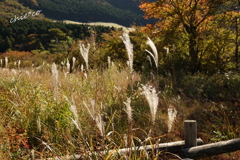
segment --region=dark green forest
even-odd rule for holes
[[[55,53],[52,49],[54,44],[56,48],[57,45],[66,46],[67,49],[69,44],[72,44],[68,41],[76,40],[80,40],[86,37],[90,37],[90,26],[86,25],[67,24],[60,22],[54,22],[38,20],[25,19],[21,21],[17,21],[13,23],[6,24],[0,21],[0,52],[3,53],[8,50],[29,51],[38,49],[41,50],[50,50],[51,53]],[[94,27],[94,32],[96,32],[96,41],[101,41],[101,33],[107,33],[114,28],[99,26]],[[63,49],[63,53],[64,51],[66,49]]]
[[[138,7],[140,3],[139,1],[125,0],[73,0],[69,1],[65,0],[38,0],[38,5],[34,5],[33,3],[26,3],[29,1],[21,0],[19,1],[26,6],[28,6],[33,9],[37,10],[41,9],[46,17],[59,20],[70,20],[82,22],[112,22],[120,24],[125,26],[129,26],[133,24],[142,25],[151,22],[151,20],[145,20],[143,17],[143,12]]]

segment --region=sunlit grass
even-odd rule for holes
[[[92,156],[96,153],[99,158],[114,159],[124,158],[116,154],[113,158],[111,152],[101,155],[102,151],[113,150],[117,150],[129,146],[135,146],[183,140],[183,121],[187,119],[195,119],[198,123],[198,136],[203,139],[206,143],[228,139],[236,138],[239,134],[239,113],[237,108],[239,104],[238,98],[239,90],[237,90],[239,79],[239,75],[217,75],[211,78],[200,76],[190,77],[177,85],[174,83],[169,93],[169,87],[166,87],[169,83],[166,77],[159,76],[159,82],[148,81],[157,89],[158,104],[157,109],[152,112],[149,107],[148,101],[142,93],[141,84],[146,85],[146,79],[140,74],[135,72],[130,73],[128,68],[119,71],[116,67],[100,71],[96,69],[90,70],[85,76],[80,70],[70,74],[63,72],[58,67],[58,90],[54,90],[54,85],[51,70],[51,66],[46,65],[40,72],[33,68],[18,70],[1,68],[0,71],[0,138],[1,142],[0,149],[0,159],[18,159],[41,158],[61,156],[77,154],[88,156]],[[174,108],[177,112],[176,118],[169,124],[169,108]],[[219,89],[213,87],[222,87],[221,94],[230,96],[231,100],[219,98],[219,95],[214,93]],[[129,108],[126,110],[126,99],[131,99],[131,115]],[[127,158],[134,159],[138,159],[140,155],[136,154],[132,154]],[[142,159],[152,159],[147,155],[142,153]],[[91,102],[94,102],[94,110],[90,109],[86,107],[91,107]],[[212,93],[211,97],[205,95]],[[57,93],[57,100],[54,98]],[[168,129],[171,124],[171,131]],[[160,86],[155,86],[161,82]],[[154,125],[153,122],[153,113],[154,115]],[[188,88],[192,85],[192,89]]]

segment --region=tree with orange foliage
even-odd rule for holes
[[[216,18],[219,16],[223,16],[227,13],[231,13],[236,14],[234,8],[238,5],[237,0],[158,0],[154,2],[142,2],[140,7],[145,13],[144,17],[147,19],[154,18],[158,20],[155,24],[150,24],[146,25],[144,30],[154,36],[162,35],[163,36],[169,36],[169,33],[173,32],[180,31],[186,35],[188,44],[188,53],[190,61],[189,66],[192,73],[199,71],[201,67],[201,61],[199,57],[198,44],[199,40],[203,38],[205,31],[212,27],[212,22],[216,22]]]

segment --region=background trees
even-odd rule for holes
[[[48,22],[50,21],[33,20],[27,19],[22,21],[17,21],[17,22],[5,25],[5,24],[0,22],[0,36],[1,34],[0,41],[0,52],[4,53],[7,49],[20,50],[30,51],[32,50],[41,48],[41,49],[45,48],[46,49],[51,48],[48,44],[58,44],[61,42],[66,41],[66,43],[71,36],[74,39],[82,39],[91,35],[88,31],[88,25],[83,25],[67,24],[60,22]],[[96,39],[98,42],[101,38],[101,32],[108,32],[112,29],[110,27],[96,26],[96,35],[97,35]]]
[[[32,0],[27,2],[23,1],[19,1],[23,4],[33,9],[38,10],[38,9],[43,10],[46,17],[50,17],[54,19],[61,20],[70,20],[82,22],[112,22],[120,24],[126,26],[130,26],[133,22],[139,24],[146,23],[147,21],[143,19],[143,12],[138,8],[139,2],[131,0],[120,0],[122,1],[114,0],[73,0],[69,1],[63,0],[56,0],[52,1],[46,0],[38,0],[36,3]]]
[[[159,20],[154,24],[149,24],[145,26],[145,31],[156,37],[157,36],[163,36],[166,45],[175,42],[174,37],[179,38],[177,35],[182,34],[183,41],[178,43],[187,43],[181,45],[187,47],[186,53],[184,53],[187,57],[189,70],[193,73],[201,70],[202,60],[204,55],[208,49],[203,47],[209,47],[210,41],[206,41],[209,38],[217,39],[217,37],[210,37],[211,31],[218,27],[220,22],[224,21],[232,15],[233,19],[231,18],[232,21],[234,21],[234,17],[240,16],[232,9],[237,5],[237,1],[233,0],[230,1],[226,0],[219,0],[215,1],[207,0],[159,0],[155,2],[144,2],[139,6],[145,13],[145,18],[154,18]],[[225,33],[232,29],[230,25],[221,28],[225,30],[219,33]],[[224,47],[227,43],[232,43],[230,42],[225,41]],[[222,21],[218,21],[221,16]],[[219,55],[218,57],[217,63],[219,63]],[[218,45],[218,51],[219,49],[219,43]],[[171,38],[167,37],[171,36]]]

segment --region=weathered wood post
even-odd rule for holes
[[[189,148],[192,147],[197,146],[197,125],[196,120],[185,120],[184,123],[184,134],[185,144],[185,148]]]

